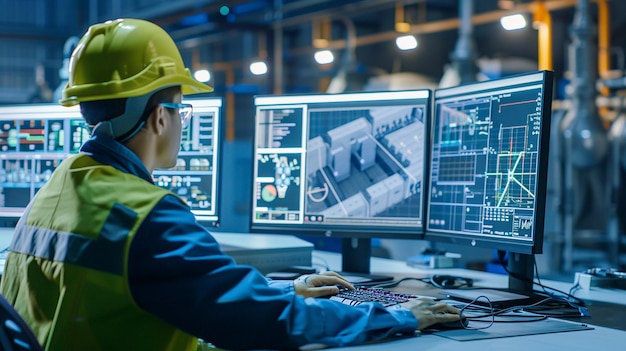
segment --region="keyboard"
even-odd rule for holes
[[[373,302],[377,302],[381,304],[385,307],[392,307],[419,297],[416,295],[391,292],[391,291],[380,288],[361,286],[355,286],[356,290],[350,290],[341,288],[338,294],[330,297],[330,299],[349,305],[355,306],[362,303]]]

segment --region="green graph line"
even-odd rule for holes
[[[512,157],[517,156],[515,163],[511,169],[507,171],[507,182],[501,196],[499,197],[498,202],[496,206],[500,207],[502,202],[505,197],[505,194],[508,192],[511,182],[515,182],[516,183],[533,198],[536,196],[514,176],[517,168],[521,160],[525,153],[523,152],[518,153],[511,153],[504,155],[498,155],[498,157]],[[497,172],[486,175],[491,175],[500,176],[504,173],[501,172]]]

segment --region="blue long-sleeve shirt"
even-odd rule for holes
[[[139,228],[130,247],[128,267],[129,284],[132,296],[141,308],[182,330],[226,349],[294,349],[304,345],[319,344],[327,346],[342,346],[383,339],[398,333],[411,333],[417,328],[417,321],[410,311],[401,309],[390,311],[375,303],[350,306],[326,299],[304,298],[295,294],[293,285],[269,281],[253,267],[236,264],[233,259],[225,254],[206,228],[197,223],[189,208],[173,195],[164,197],[155,207]],[[152,177],[136,154],[120,143],[105,137],[94,137],[85,143],[80,150],[98,161],[153,183]]]

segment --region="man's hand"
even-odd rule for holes
[[[405,308],[409,309],[411,311],[418,321],[418,329],[421,330],[438,323],[451,322],[460,320],[460,311],[456,308],[444,303],[439,303],[429,299],[416,299],[418,300],[400,304]]]
[[[318,274],[304,275],[294,280],[294,286],[296,294],[306,297],[315,297],[335,295],[339,292],[338,284],[351,290],[355,289],[353,285],[351,284],[340,275],[335,272],[328,271]]]

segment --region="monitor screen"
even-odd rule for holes
[[[48,105],[43,104],[39,105],[0,106],[0,217],[17,217],[21,216],[26,206],[35,194],[49,178],[52,172],[64,158],[79,151],[81,144],[89,138],[89,132],[84,123],[78,107],[68,108],[52,104]]]
[[[85,124],[78,107],[65,107],[54,104],[0,106],[0,218],[16,218],[21,216],[30,200],[49,178],[54,169],[68,156],[79,152],[81,146],[90,136],[89,128]],[[166,170],[156,170],[153,175],[156,184],[171,190],[186,200],[199,220],[214,225],[219,223],[217,198],[220,137],[220,113],[222,102],[219,98],[208,99],[184,100],[194,105],[194,115],[189,126],[183,132],[180,152],[176,167]]]
[[[468,246],[485,247],[527,256],[542,252],[548,157],[553,77],[551,72],[541,71],[527,74],[443,89],[434,91],[434,112],[431,131],[432,143],[430,148],[427,210],[425,239]],[[523,267],[515,267],[532,284],[532,259],[527,259]]]
[[[185,200],[198,221],[209,226],[219,226],[219,187],[220,161],[223,134],[222,117],[222,98],[217,98],[203,99],[184,99],[183,103],[191,103],[193,107],[193,117],[188,125],[182,132],[181,147],[175,167],[168,169],[158,169],[153,172],[154,181],[156,185],[170,190]]]
[[[423,230],[423,179],[430,92],[426,90],[411,91],[267,96],[255,96],[256,117],[255,122],[252,223],[252,228],[303,234],[312,233],[334,236],[421,237]]]

